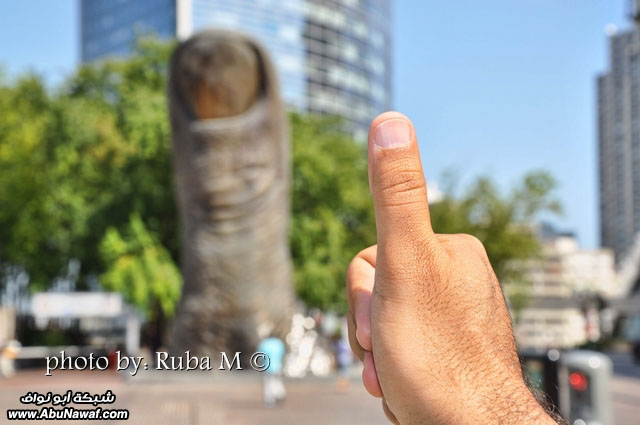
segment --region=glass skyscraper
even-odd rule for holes
[[[176,0],[145,0],[137,1],[107,0],[80,0],[81,41],[81,58],[83,62],[91,61],[108,56],[123,56],[130,53],[137,34],[152,32],[162,38],[174,37],[176,33]]]
[[[618,262],[628,255],[640,230],[640,25],[630,30],[610,35],[609,70],[599,76],[597,85],[598,101],[598,137],[600,225],[602,246],[614,249]]]
[[[138,34],[152,33],[164,38],[186,38],[195,31],[207,28],[228,28],[247,32],[263,43],[271,53],[280,75],[283,98],[290,107],[311,113],[337,115],[345,119],[349,131],[362,140],[365,136],[371,119],[380,112],[390,109],[391,97],[391,34],[390,0],[81,0],[81,52],[83,61],[91,61],[110,56],[128,55]]]

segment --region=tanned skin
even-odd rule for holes
[[[496,424],[556,424],[536,400],[524,382],[514,340],[510,318],[500,286],[481,242],[473,236],[461,234],[449,235],[434,233],[430,221],[426,186],[414,127],[407,117],[394,111],[377,116],[371,125],[369,137],[369,180],[374,202],[377,227],[377,245],[364,249],[352,261],[347,272],[347,290],[349,305],[349,337],[353,352],[364,362],[363,383],[370,395],[382,398],[383,409],[392,423],[401,425]]]

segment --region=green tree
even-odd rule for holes
[[[293,114],[291,118],[293,146],[292,216],[290,240],[294,267],[294,274],[297,293],[308,306],[344,311],[346,307],[344,284],[346,267],[353,256],[362,249],[375,243],[375,220],[372,202],[368,187],[366,146],[357,143],[340,131],[340,121],[336,119],[304,116]]]
[[[0,258],[2,264],[18,265],[28,270],[32,277],[32,281],[41,282],[47,276],[55,276],[60,271],[54,251],[59,241],[55,236],[50,236],[46,242],[44,236],[57,226],[55,214],[55,206],[50,197],[51,192],[54,188],[48,166],[47,129],[50,124],[51,100],[39,78],[33,75],[25,75],[10,86],[6,85],[0,86]]]
[[[166,68],[173,46],[148,40],[141,40],[136,54],[127,61],[109,61],[83,66],[61,87],[54,91],[47,91],[38,77],[27,75],[13,82],[0,83],[0,249],[0,264],[20,266],[28,272],[32,291],[46,289],[56,277],[64,275],[70,260],[79,260],[82,265],[77,287],[84,288],[98,276],[108,277],[110,269],[122,264],[104,256],[99,247],[107,235],[128,235],[131,229],[130,217],[137,217],[155,241],[171,255],[162,262],[176,262],[178,255],[177,218],[173,192],[169,130],[165,94]],[[129,280],[130,284],[145,288],[153,283],[143,280]],[[160,303],[162,311],[170,311],[174,308]]]
[[[175,307],[180,298],[181,282],[180,272],[172,260],[168,252],[146,228],[139,215],[135,214],[131,216],[126,233],[123,235],[115,228],[108,229],[100,245],[100,252],[108,270],[99,277],[103,286],[109,290],[122,293],[127,301],[136,306],[151,319],[157,319],[159,315],[170,318],[174,313]]]

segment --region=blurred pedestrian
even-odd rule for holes
[[[334,337],[334,346],[336,362],[338,373],[337,387],[338,391],[343,392],[347,391],[349,387],[348,375],[353,362],[353,356],[348,341],[338,332]]]
[[[286,349],[284,342],[280,339],[274,336],[270,336],[259,343],[257,351],[266,354],[269,360],[269,366],[263,374],[263,398],[265,407],[274,407],[276,404],[284,401],[286,394],[282,376],[283,365],[283,361]]]

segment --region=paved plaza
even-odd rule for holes
[[[94,421],[85,423],[102,424],[180,425],[256,425],[277,425],[364,424],[369,425],[388,424],[382,412],[379,401],[368,396],[357,379],[352,380],[349,388],[345,391],[338,391],[335,379],[310,378],[287,381],[288,398],[282,407],[267,409],[262,406],[261,397],[260,376],[255,373],[222,373],[202,375],[196,372],[166,374],[148,373],[128,380],[113,372],[90,373],[86,372],[56,372],[53,377],[44,377],[44,371],[23,372],[8,380],[0,381],[0,406],[2,413],[1,423],[6,423],[6,409],[20,408],[19,398],[30,391],[63,393],[70,389],[74,391],[87,391],[93,394],[112,390],[117,398],[115,403],[107,408],[129,409],[131,418],[127,421]],[[640,379],[633,377],[615,376],[612,391],[617,425],[638,425],[640,416]],[[54,423],[78,424],[83,422],[76,421],[61,422]],[[17,423],[44,423],[41,421],[22,421]]]
[[[53,377],[44,378],[44,372],[24,372],[9,380],[0,381],[0,405],[3,417],[0,423],[4,423],[6,408],[20,408],[19,398],[29,391],[63,393],[69,390],[102,393],[110,389],[117,396],[116,403],[107,407],[114,409],[129,409],[131,418],[127,421],[91,422],[95,424],[194,425],[234,425],[255,424],[274,425],[297,424],[311,425],[320,424],[388,424],[381,409],[380,401],[370,397],[355,379],[345,391],[338,391],[335,379],[322,379],[312,378],[287,381],[287,399],[282,406],[270,409],[262,407],[260,377],[257,373],[221,373],[205,375],[190,372],[167,375],[156,373],[124,380],[115,373],[56,372]],[[57,423],[79,424],[77,420]]]

